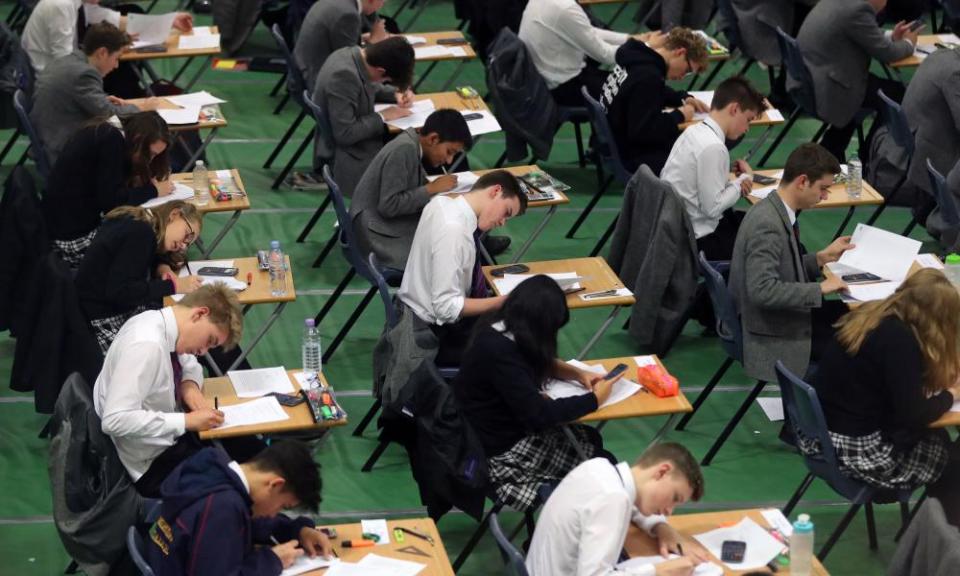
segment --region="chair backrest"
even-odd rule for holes
[[[735,360],[742,363],[743,349],[742,328],[736,303],[722,275],[713,264],[707,260],[701,251],[698,256],[701,271],[716,317],[716,330],[726,353]]]
[[[35,81],[35,71],[33,67],[28,54],[24,51],[20,51],[15,56],[15,73],[16,87],[24,92],[29,102],[32,98]]]
[[[288,91],[292,98],[297,101],[302,105],[301,98],[304,90],[306,89],[305,82],[302,72],[294,54],[290,50],[280,28],[279,24],[275,23],[270,29],[271,34],[275,42],[282,52],[287,66],[287,85]]]
[[[129,526],[127,534],[127,548],[132,560],[140,572],[142,576],[155,576],[154,572],[144,557],[145,549],[144,539],[138,530],[136,526]]]
[[[385,310],[385,316],[387,324],[391,328],[395,326],[399,320],[387,282],[385,278],[381,267],[375,254],[371,252],[369,255],[368,260],[370,275],[377,289]]]
[[[777,27],[777,38],[782,60],[786,67],[788,75],[800,85],[790,89],[790,95],[796,105],[802,109],[808,115],[816,117],[816,100],[812,76],[804,59],[797,40],[784,32],[781,28]]]
[[[496,512],[490,512],[488,521],[490,530],[494,537],[506,566],[506,574],[513,576],[528,576],[528,572],[525,566],[525,560],[523,555],[510,541],[505,535],[499,522],[498,516]]]
[[[332,136],[332,129],[326,111],[318,104],[313,99],[308,90],[304,90],[301,94],[301,100],[313,117],[315,122],[315,128],[318,133],[320,139],[322,139],[324,144],[323,149],[329,152],[330,156],[320,159],[326,164],[332,161],[336,146]],[[320,154],[320,149],[316,152]]]
[[[882,102],[883,112],[889,132],[898,146],[902,148],[907,153],[908,158],[912,158],[915,150],[915,136],[909,125],[908,120],[900,104],[891,99],[884,93],[882,89],[878,89],[877,93]]]
[[[38,171],[44,181],[50,172],[50,165],[45,148],[30,119],[29,114],[32,106],[30,100],[22,90],[18,89],[14,94],[13,103],[23,131],[27,134],[30,141],[33,158],[37,165]]]
[[[328,192],[334,207],[339,227],[339,241],[345,258],[361,277],[373,282],[367,259],[363,257],[356,246],[352,220],[344,200],[343,194],[334,180],[329,165],[324,165],[322,172],[323,178],[328,186]]]
[[[951,191],[948,187],[945,177],[934,167],[929,157],[927,160],[927,169],[929,178],[936,202],[940,210],[941,217],[944,223],[953,229],[960,228],[960,210],[957,205],[956,199]]]
[[[720,18],[720,29],[728,40],[729,48],[731,52],[736,49],[743,50],[742,39],[739,28],[739,20],[734,8],[731,0],[717,0],[716,5]]]
[[[580,89],[586,105],[587,113],[593,128],[593,135],[596,140],[596,149],[603,162],[622,185],[626,185],[632,175],[624,166],[615,140],[609,125],[606,114],[599,102],[590,95],[585,86]]]

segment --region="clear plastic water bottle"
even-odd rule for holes
[[[960,287],[960,255],[954,253],[948,254],[945,260],[944,273],[950,282]]]
[[[849,199],[860,199],[862,190],[862,164],[858,157],[855,155],[848,160],[847,165],[846,191]]]
[[[193,172],[193,177],[194,199],[196,205],[201,206],[207,205],[210,199],[209,188],[209,182],[207,168],[202,160],[197,160]]]
[[[270,286],[272,296],[285,296],[286,290],[285,275],[286,271],[284,257],[278,240],[273,240],[270,244],[270,251],[268,260],[269,264]]]
[[[319,382],[318,377],[322,369],[321,342],[320,335],[313,318],[306,318],[305,323],[302,345],[302,365],[304,373],[310,377],[314,381]]]
[[[793,526],[793,533],[790,539],[790,576],[809,576],[812,572],[812,564],[814,540],[814,526],[808,514],[800,514]]]

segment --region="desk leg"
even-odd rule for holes
[[[595,334],[587,343],[581,351],[576,357],[577,360],[584,358],[609,327],[614,321],[618,315],[622,307],[618,305],[614,307],[610,314]]]
[[[413,93],[419,93],[419,88],[436,67],[439,61],[438,60],[434,60],[429,63],[427,68],[425,72],[421,75],[415,84],[413,88]]]
[[[404,11],[408,6],[412,0],[404,0],[391,17],[394,21],[399,20],[400,13]]]
[[[193,165],[199,158],[210,143],[220,128],[214,127],[203,141],[196,151],[192,155],[185,165],[184,170],[192,170]],[[189,152],[189,148],[183,140],[184,139],[178,139],[184,148]]]
[[[192,88],[206,71],[214,58],[211,56],[207,56],[205,60],[202,63],[199,69],[198,69],[184,88],[184,92],[189,93]],[[184,66],[184,71],[187,66]]]
[[[279,302],[273,312],[255,336],[253,340],[235,360],[227,371],[236,369],[239,364],[243,362],[279,317],[283,310],[286,306],[288,302]]]
[[[586,461],[589,455],[585,454],[572,431],[570,428],[570,426],[565,424],[562,428],[564,433],[568,439],[572,444],[579,457],[581,462]]]
[[[233,226],[236,224],[241,214],[242,210],[235,210],[232,216],[215,237],[207,246],[199,246],[199,237],[197,240],[198,246],[204,259],[208,259],[214,250]]]
[[[856,206],[850,206],[848,211],[846,215],[833,237],[834,240],[840,236],[849,222],[855,212]]]
[[[151,80],[153,82],[160,80],[160,77],[149,60],[143,60],[142,63],[144,71]]]
[[[657,432],[651,441],[649,445],[653,445],[658,443],[662,441],[663,437],[672,429],[675,422],[679,415],[678,413],[670,414],[667,420],[661,427]]]
[[[414,24],[416,23],[425,10],[430,0],[418,0],[419,6],[416,12],[413,17],[408,23],[407,25],[401,28],[401,31],[406,32],[413,29]]]
[[[753,157],[760,149],[763,145],[769,136],[774,125],[768,125],[755,144],[751,147],[745,159],[749,162]]]
[[[542,232],[549,221],[558,209],[558,205],[551,205],[547,213],[533,232],[519,250],[512,261],[514,263],[519,262],[533,243]]]
[[[447,80],[443,86],[440,92],[445,92],[450,90],[454,83],[461,73],[466,63],[466,60],[459,60],[456,67],[451,75],[448,76]]]
[[[185,61],[178,69],[171,80],[171,82],[175,84],[193,61],[195,57],[189,55]],[[184,91],[189,93],[189,87]]]

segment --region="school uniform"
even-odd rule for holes
[[[33,67],[37,73],[41,72],[52,62],[71,53],[78,48],[77,31],[78,16],[83,4],[82,0],[40,0],[34,7],[24,27],[21,39],[21,46],[27,54]],[[101,13],[105,16],[105,21],[119,28],[121,16],[120,12],[104,8]]]
[[[300,26],[294,50],[295,59],[303,73],[306,87],[313,87],[320,69],[330,54],[341,48],[359,45],[362,31],[369,21],[376,21],[376,13],[369,19],[363,14],[359,0],[318,0],[310,7]]]

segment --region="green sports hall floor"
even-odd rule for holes
[[[229,101],[221,107],[229,122],[208,149],[209,164],[215,168],[239,167],[253,205],[214,254],[223,258],[248,256],[279,238],[292,259],[298,297],[250,356],[254,366],[298,366],[302,319],[314,316],[346,271],[345,260],[334,251],[319,270],[309,266],[332,230],[333,212],[326,213],[306,243],[293,242],[321,199],[322,193],[268,188],[280,167],[264,171],[262,163],[297,112],[291,104],[278,117],[270,114],[277,100],[267,95],[278,78],[271,73],[207,71],[197,86]],[[0,387],[0,575],[57,575],[69,561],[54,528],[46,467],[47,441],[36,438],[46,419],[34,413],[32,396]],[[316,452],[324,480],[321,521],[336,524],[363,518],[425,516],[403,450],[394,446],[388,449],[372,473],[360,473],[360,467],[376,444],[372,429],[362,438],[351,437],[352,426],[334,430]],[[757,406],[753,406],[711,466],[706,469],[706,498],[683,508],[682,512],[781,506],[806,473],[800,458],[777,442],[778,424],[770,423]],[[550,161],[541,163],[549,172],[572,186],[571,205],[561,208],[525,258],[535,260],[585,256],[620,207],[620,188],[608,193],[574,240],[563,236],[597,186],[593,167],[578,168],[572,130],[567,125],[558,134]],[[383,322],[382,305],[375,299],[324,371],[354,423],[371,405],[371,352]],[[877,512],[880,547],[875,553],[868,549],[863,514],[858,516],[827,560],[831,574],[853,576],[881,574],[893,553],[898,514],[894,506],[879,506]],[[734,366],[685,432],[670,432],[666,438],[686,444],[700,458],[745,396],[750,381]],[[717,342],[690,323],[665,361],[692,400],[724,358]],[[632,460],[645,448],[664,418],[612,421],[602,432],[607,447],[621,459]],[[823,542],[846,509],[845,503],[823,484],[817,481],[797,510],[812,513],[819,542]],[[560,336],[560,355],[572,357],[606,317],[607,310],[577,311]],[[803,241],[812,248],[828,242],[843,215],[841,210],[811,211],[803,215]],[[477,524],[464,514],[451,513],[438,523],[448,554],[454,558]],[[327,343],[359,302],[366,285],[357,279],[320,327]],[[451,0],[433,0],[413,31],[449,30],[456,27]],[[483,576],[500,572],[500,558],[491,539],[485,539],[460,573]],[[614,326],[589,354],[594,358],[632,355],[637,351],[626,332]],[[503,134],[486,135],[469,154],[472,168],[490,168],[503,150]],[[789,149],[811,137],[818,125],[808,120],[800,123],[769,165],[781,166]],[[536,210],[507,224],[506,231],[518,246],[543,215]],[[244,54],[263,54],[275,51],[267,30],[260,25],[250,39]],[[11,369],[14,341],[0,333],[0,380],[5,381]],[[468,64],[457,84],[474,86],[484,94],[483,67],[475,62]],[[454,66],[445,63],[435,70],[420,92],[438,91]],[[880,225],[899,232],[907,221],[905,209],[892,209],[881,218]],[[267,318],[268,307],[254,307],[246,318],[250,334]],[[227,220],[225,215],[208,216],[203,236],[208,238]],[[5,175],[25,145],[23,138],[2,167]],[[760,132],[755,129],[732,155],[743,155]],[[766,90],[766,73],[754,67],[749,76]],[[174,0],[161,0],[154,13],[173,8]],[[622,16],[615,28],[631,31],[632,23]],[[384,13],[392,14],[400,0],[388,0]],[[854,221],[865,220],[870,211],[860,210]],[[739,66],[729,65],[721,75],[733,74]],[[922,230],[913,233],[916,238],[930,240]],[[198,16],[197,24],[209,23],[209,16]],[[162,63],[160,70],[169,74],[173,66]],[[301,127],[297,141],[309,130]],[[281,159],[292,153],[292,144]]]

